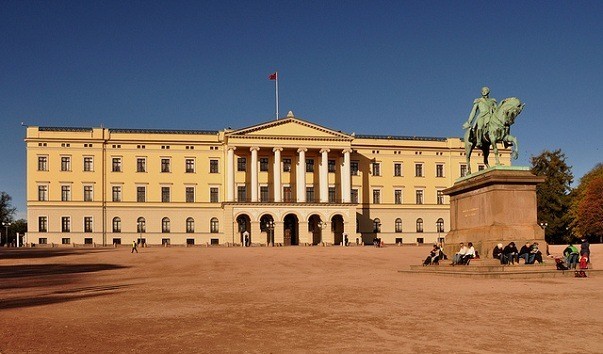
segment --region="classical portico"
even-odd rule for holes
[[[352,136],[295,118],[291,112],[286,118],[226,133],[225,138],[226,164],[225,209],[232,205],[233,212],[243,205],[246,210],[252,209],[269,213],[275,216],[274,221],[276,225],[284,225],[285,210],[298,210],[305,207],[316,212],[315,222],[320,214],[320,225],[328,225],[330,221],[329,216],[337,209],[339,215],[343,218],[344,232],[352,233],[355,223],[355,206],[351,205],[350,160]],[[312,243],[305,233],[309,220],[306,214],[296,216],[300,225],[300,243]],[[237,232],[236,215],[232,215],[233,232]],[[275,234],[276,240],[280,239],[280,232],[277,227]],[[329,236],[324,242],[334,242],[334,236]],[[258,224],[255,228],[262,229],[258,218],[255,219]],[[257,230],[251,230],[252,237],[257,234]],[[251,214],[252,226],[254,218]]]

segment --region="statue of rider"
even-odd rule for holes
[[[468,129],[473,126],[477,126],[476,133],[476,147],[481,147],[484,134],[484,129],[486,129],[489,122],[490,118],[494,113],[498,104],[495,99],[489,97],[490,89],[484,86],[481,90],[482,97],[475,99],[472,110],[466,123],[463,124],[463,129]],[[473,121],[476,116],[478,110],[479,113],[478,117]]]

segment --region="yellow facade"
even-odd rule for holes
[[[72,244],[99,244],[128,243],[141,239],[148,244],[241,244],[247,235],[251,244],[274,244],[295,245],[328,243],[340,244],[346,235],[351,243],[371,243],[374,237],[379,237],[386,243],[428,243],[444,236],[449,227],[449,202],[438,192],[448,187],[463,173],[465,162],[464,145],[459,138],[432,138],[350,135],[290,116],[239,130],[211,131],[27,127],[27,179],[28,241],[35,243]],[[500,151],[502,164],[510,165],[510,151],[506,149]],[[482,157],[474,156],[471,168],[478,171]]]

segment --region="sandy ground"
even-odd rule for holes
[[[210,248],[146,248],[133,255],[128,248],[106,249],[0,250],[0,353],[89,353],[256,352],[261,353],[308,352],[339,353],[343,352],[516,353],[603,353],[603,276],[523,280],[501,279],[469,279],[430,275],[398,273],[412,264],[420,264],[429,248],[412,246],[400,247],[391,246],[380,249],[365,247]],[[594,266],[603,247],[592,247]]]

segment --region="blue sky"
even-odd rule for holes
[[[279,70],[281,116],[292,109],[298,117],[347,133],[456,137],[462,135],[461,127],[482,87],[488,85],[494,98],[519,97],[527,105],[511,130],[520,143],[520,156],[515,165],[529,165],[529,158],[547,149],[562,148],[577,180],[601,160],[603,122],[600,101],[603,96],[603,1],[502,1],[189,1],[5,1],[0,2],[0,151],[0,190],[10,193],[21,217],[25,217],[25,130],[20,123],[43,126],[104,126],[114,128],[203,129],[239,128],[274,119],[274,85],[266,77],[273,71]]]

